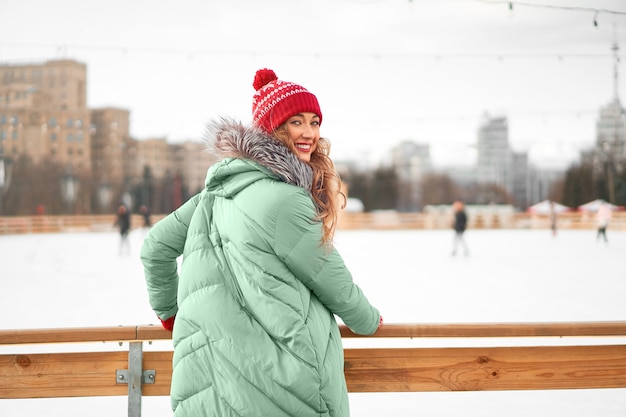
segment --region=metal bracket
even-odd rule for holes
[[[116,372],[116,384],[128,384],[130,379],[129,370],[119,369]],[[142,384],[154,384],[156,376],[156,370],[144,370],[142,373]]]

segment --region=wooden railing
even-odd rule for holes
[[[0,234],[43,233],[105,231],[114,230],[115,215],[99,215],[45,216],[10,216],[0,217]],[[405,213],[389,212],[355,213],[341,213],[339,221],[339,229],[349,230],[354,229],[388,230],[413,229],[451,229],[451,218],[449,213]],[[487,212],[470,215],[468,228],[473,229],[550,229],[549,216],[525,213],[492,213]],[[597,225],[594,213],[572,212],[559,214],[558,228],[563,230],[574,229],[596,229]],[[615,212],[609,227],[610,231],[626,230],[626,212]],[[131,226],[134,230],[143,226],[143,218],[139,215],[132,215]],[[153,224],[162,218],[163,214],[151,216]]]
[[[339,224],[339,229],[360,229],[383,230],[395,229],[399,230],[406,229],[451,229],[452,217],[451,213],[400,213],[392,211],[388,212],[356,213],[341,213]],[[551,226],[549,216],[545,214],[515,213],[487,212],[468,214],[468,229],[550,229]],[[593,230],[597,228],[597,221],[594,213],[584,212],[569,212],[559,214],[556,228],[565,230],[580,229]],[[611,230],[626,230],[626,212],[621,211],[613,213],[609,228]]]
[[[115,229],[116,215],[44,215],[42,216],[8,216],[0,217],[0,235],[7,234],[42,233],[77,232],[109,231]],[[131,218],[131,229],[140,228],[143,224],[143,218],[139,215],[133,215]]]
[[[418,343],[420,338],[438,338],[444,347],[369,347],[345,349],[345,374],[350,392],[476,391],[626,388],[626,321],[612,322],[439,324],[385,324],[372,338],[398,338]],[[122,327],[7,330],[0,330],[0,345],[5,351],[10,346],[40,344],[51,346],[61,343],[129,342],[129,351],[82,352],[59,352],[51,348],[44,353],[5,353],[0,356],[0,399],[100,396],[128,396],[130,416],[139,416],[141,412],[141,396],[169,396],[172,366],[172,350],[143,352],[143,342],[171,339],[171,334],[157,326],[120,326]],[[530,338],[536,345],[485,347],[445,347],[445,338],[509,338]],[[342,338],[360,338],[343,325],[341,331]],[[559,338],[559,345],[539,345],[546,338]],[[580,344],[579,338],[594,338],[594,344]],[[602,343],[598,337],[611,337],[614,343]],[[562,338],[571,338],[579,343],[562,343]]]

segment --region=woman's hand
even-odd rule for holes
[[[173,331],[173,328],[176,316],[173,316],[165,320],[159,319],[160,320],[163,327],[164,328],[169,331]]]

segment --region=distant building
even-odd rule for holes
[[[550,194],[555,183],[562,179],[563,179],[564,173],[562,169],[531,169],[529,173],[530,177],[529,181],[531,185],[528,195],[529,203],[524,207],[527,208],[534,204],[550,198]]]
[[[513,202],[516,207],[524,209],[532,204],[530,196],[530,191],[532,187],[531,181],[531,168],[529,164],[528,154],[525,152],[512,152],[512,187],[510,191],[514,200]]]
[[[395,171],[399,184],[399,189],[397,207],[398,210],[407,212],[420,210],[423,204],[421,196],[421,183],[425,176],[433,170],[430,152],[430,146],[425,144],[419,144],[412,141],[403,141],[391,150],[391,163]]]
[[[626,138],[625,124],[626,118],[626,111],[620,101],[616,96],[610,103],[600,109],[599,117],[596,123],[596,147],[602,151],[608,146],[613,153],[618,157],[622,157],[626,156],[624,153]]]
[[[620,103],[618,86],[619,82],[619,66],[620,58],[618,53],[619,47],[617,43],[613,43],[612,48],[614,56],[613,71],[614,87],[613,99],[609,104],[600,110],[600,116],[596,126],[596,149],[598,154],[607,153],[611,154],[614,158],[622,160],[626,158],[626,131],[625,127],[626,117],[626,111]]]
[[[480,184],[494,184],[501,187],[511,195],[515,206],[525,208],[530,202],[529,188],[531,188],[528,156],[526,152],[514,152],[510,146],[508,136],[508,123],[506,117],[490,117],[486,114],[484,120],[478,132],[477,151],[476,182]]]
[[[75,172],[89,172],[91,168],[91,145],[89,111],[86,102],[86,68],[85,64],[70,60],[55,60],[39,64],[0,65],[0,149],[5,157],[16,158],[22,155],[29,155],[36,164],[45,158],[66,167]]]
[[[214,157],[208,152],[204,143],[191,141],[187,141],[181,144],[174,145],[177,154],[181,156],[179,163],[181,176],[186,179],[186,183],[189,193],[194,194],[202,190],[204,186],[208,169],[215,161]]]
[[[499,117],[491,118],[486,114],[478,132],[477,143],[477,153],[476,182],[483,184],[495,184],[507,190],[512,190],[513,181],[512,168],[512,152],[509,145],[508,136],[508,125],[506,117]]]
[[[609,159],[618,160],[622,160],[626,158],[626,111],[617,96],[610,103],[600,109],[599,116],[596,125],[596,135],[595,150],[596,166],[600,167]]]
[[[612,101],[608,104],[600,109],[600,113],[596,126],[596,139],[595,146],[591,154],[591,159],[594,177],[605,181],[607,188],[608,201],[615,202],[616,178],[626,168],[622,165],[626,158],[626,111],[620,102],[618,90],[619,68],[619,54],[618,56],[619,47],[615,42],[612,47],[614,55],[614,95]]]
[[[137,150],[136,156],[134,159],[134,165],[132,171],[132,178],[136,178],[141,177],[144,167],[149,166],[151,170],[151,174],[154,179],[162,179],[175,168],[171,162],[169,144],[165,138],[154,138],[150,139],[144,139],[135,143]]]
[[[92,153],[93,177],[96,182],[115,183],[122,183],[129,174],[128,167],[125,163],[128,148],[130,147],[129,125],[129,119],[130,113],[127,109],[111,108],[103,108],[91,110],[92,136]]]

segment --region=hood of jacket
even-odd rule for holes
[[[264,177],[271,175],[285,182],[302,188],[310,192],[313,178],[312,168],[306,163],[298,158],[286,145],[254,126],[245,126],[241,123],[229,118],[221,118],[211,122],[207,126],[204,139],[207,145],[207,150],[219,160],[241,159],[242,163],[232,164],[214,164],[209,171],[205,185],[209,192],[226,197],[232,196],[248,186],[252,182]],[[236,174],[239,181],[227,181]],[[248,175],[239,175],[244,173]]]

